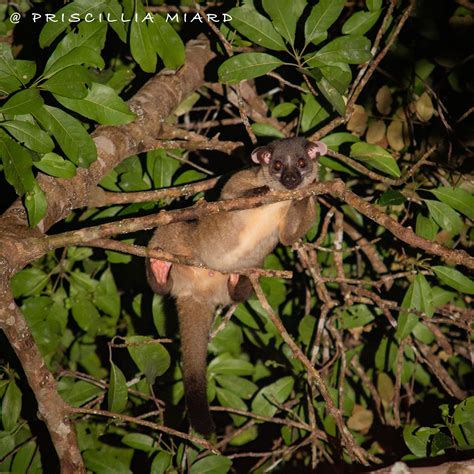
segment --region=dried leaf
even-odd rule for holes
[[[373,121],[369,124],[366,136],[366,142],[373,144],[378,144],[385,138],[386,128],[387,128],[385,124],[382,120],[376,120],[378,121]]]
[[[351,429],[359,432],[365,435],[369,430],[373,422],[373,415],[372,411],[368,410],[360,405],[355,405],[352,416],[348,419],[347,426]]]
[[[392,402],[394,394],[394,386],[392,380],[388,374],[382,372],[378,374],[377,383],[377,390],[385,406]]]
[[[376,95],[376,107],[379,112],[383,115],[387,115],[390,113],[392,102],[392,96],[389,88],[387,85],[383,85],[378,91]]]
[[[406,130],[405,126],[402,122],[397,120],[393,120],[387,129],[387,139],[389,144],[391,148],[397,151],[401,150],[405,147],[408,142],[405,135],[404,131]]]
[[[434,109],[432,101],[430,96],[425,91],[419,98],[416,102],[416,114],[419,119],[424,122],[428,122],[432,117],[434,113]]]
[[[368,116],[363,107],[359,105],[355,105],[354,110],[350,119],[347,125],[347,130],[348,130],[359,136],[363,135],[365,131],[367,126]]]

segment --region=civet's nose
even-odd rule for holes
[[[284,186],[289,189],[294,189],[301,183],[302,179],[300,173],[289,172],[288,173],[284,173],[281,178],[281,181]]]

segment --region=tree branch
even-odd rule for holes
[[[28,261],[34,260],[50,250],[66,246],[83,244],[97,239],[154,228],[160,225],[200,218],[217,213],[251,208],[289,199],[300,199],[312,195],[329,194],[344,201],[362,214],[385,228],[399,239],[413,247],[422,249],[429,253],[439,256],[446,260],[474,270],[474,258],[464,251],[451,249],[432,241],[427,240],[415,234],[410,227],[404,227],[377,207],[348,190],[342,180],[337,179],[332,181],[314,184],[305,188],[293,191],[269,193],[263,196],[239,198],[209,203],[200,202],[189,208],[170,211],[162,211],[154,215],[143,217],[125,219],[115,222],[67,232],[60,234],[32,239],[25,244],[30,250]]]

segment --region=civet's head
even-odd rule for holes
[[[301,137],[276,140],[265,146],[254,149],[251,156],[253,161],[263,166],[269,179],[269,187],[291,190],[301,186],[305,186],[318,179],[318,172],[317,159],[322,155],[327,154],[327,146],[321,142],[311,142]],[[275,182],[283,186],[275,186]]]

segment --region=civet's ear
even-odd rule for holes
[[[252,152],[251,157],[254,162],[258,164],[263,164],[268,165],[271,159],[273,150],[270,147],[264,146],[256,148]]]
[[[310,159],[318,159],[320,155],[321,156],[326,154],[327,152],[327,145],[320,141],[316,142],[314,142],[308,141],[305,146],[307,152]]]

